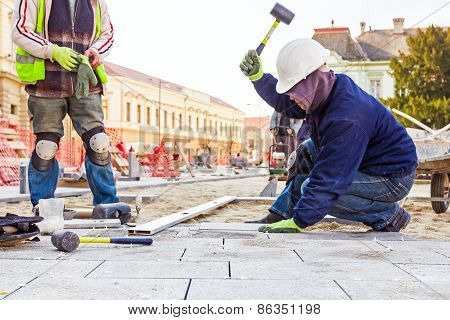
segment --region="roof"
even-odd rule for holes
[[[364,32],[355,39],[351,37],[350,30],[346,27],[330,27],[326,28],[315,28],[313,38],[328,49],[337,52],[344,60],[353,61],[386,61],[399,56],[399,52],[409,53],[408,46],[406,40],[408,37],[417,33],[418,28],[405,28],[403,33],[394,33],[394,29],[369,30]]]
[[[395,34],[393,29],[386,29],[382,30],[376,30],[366,31],[356,38],[356,39],[371,61],[386,61],[399,56],[399,51],[408,54],[409,52],[408,46],[406,40],[410,35],[415,35],[418,29],[404,29],[404,34]]]
[[[356,61],[367,60],[367,57],[364,52],[360,45],[351,37],[349,29],[345,27],[333,27],[329,28],[320,28],[314,29],[315,32],[312,38],[317,41],[329,50],[337,52],[344,59],[350,61]]]
[[[169,90],[180,93],[185,95],[188,88],[181,85],[170,82],[129,68],[109,62],[106,62],[105,65],[107,73],[112,76],[119,76],[143,82],[154,86],[159,87],[160,83],[164,89]],[[218,104],[238,111],[242,113],[242,111],[220,99],[221,98],[214,97],[204,93],[210,97],[211,103]]]

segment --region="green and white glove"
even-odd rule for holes
[[[90,65],[89,60],[86,56],[79,54],[77,58],[79,63],[78,70],[77,81],[75,89],[75,95],[76,99],[81,99],[81,98],[89,96],[89,83],[94,86],[98,84],[98,81],[96,76]]]
[[[66,47],[60,47],[56,45],[54,45],[52,51],[52,58],[64,69],[68,71],[72,71],[79,63],[77,59],[78,53],[71,49]]]
[[[256,50],[249,50],[247,54],[245,56],[240,65],[241,70],[248,76],[251,81],[256,81],[262,78],[263,75],[262,62]]]
[[[262,226],[257,230],[264,233],[298,233],[303,232],[303,229],[298,226],[297,225],[292,218],[287,220],[283,220],[275,223],[270,224],[266,226]]]

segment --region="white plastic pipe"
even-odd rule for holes
[[[444,127],[438,130],[431,136],[436,137],[439,135],[440,135],[445,132],[449,130],[450,128],[450,123],[448,124]]]
[[[435,133],[436,135],[436,131],[427,126],[414,118],[398,110],[393,108],[391,111],[409,120],[417,125],[423,129],[434,135]]]

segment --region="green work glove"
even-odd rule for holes
[[[76,99],[81,99],[81,98],[89,96],[89,82],[94,86],[98,84],[98,81],[94,72],[91,67],[88,59],[86,56],[79,54],[77,58],[79,63],[78,70],[77,83],[75,89],[75,95]]]
[[[262,78],[263,74],[264,74],[262,68],[262,62],[256,50],[249,50],[247,54],[245,56],[240,65],[241,70],[248,76],[251,81],[256,81]]]
[[[52,51],[52,58],[64,69],[68,71],[70,71],[78,65],[78,63],[77,59],[78,53],[71,49],[66,47],[60,47],[56,45],[54,45]]]
[[[298,233],[303,232],[303,229],[297,226],[293,219],[287,219],[289,220],[284,220],[274,223],[270,224],[266,226],[261,226],[258,230],[258,231],[266,233]]]

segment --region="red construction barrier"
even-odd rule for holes
[[[0,186],[14,186],[19,184],[19,170],[21,162],[18,156],[15,151],[10,148],[5,137],[0,136]]]

